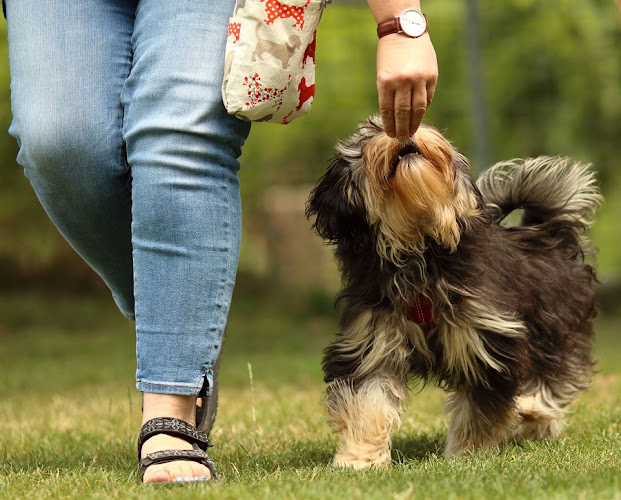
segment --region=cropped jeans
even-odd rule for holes
[[[240,242],[241,212],[237,161],[250,125],[226,114],[220,94],[228,22],[235,0],[6,0],[13,120],[9,131],[19,143],[18,159],[49,217],[80,256],[103,278],[124,316],[136,320],[137,387],[140,391],[184,395],[209,395],[213,382],[213,368],[220,350],[235,279]]]

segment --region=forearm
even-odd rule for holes
[[[377,23],[381,22],[398,15],[406,9],[411,8],[421,11],[420,0],[368,0],[369,7]]]

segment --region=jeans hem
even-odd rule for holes
[[[138,381],[136,384],[137,389],[141,392],[177,395],[194,396],[198,396],[202,388],[201,386],[188,385],[172,384],[157,382],[150,382]]]

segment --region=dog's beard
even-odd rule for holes
[[[419,129],[413,138],[403,144],[383,133],[373,136],[363,148],[364,179],[363,197],[370,225],[377,229],[377,251],[383,258],[400,266],[412,254],[423,254],[428,238],[453,251],[460,241],[460,230],[458,220],[478,214],[476,196],[470,192],[468,183],[462,182],[455,167],[456,162],[468,163],[436,130],[424,127]]]

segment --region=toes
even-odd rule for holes
[[[183,482],[206,481],[211,479],[211,473],[209,469],[195,462],[183,461],[176,461],[163,464],[150,466],[145,472],[143,479],[143,483],[170,482]]]
[[[152,466],[148,467],[144,474],[143,479],[143,483],[147,484],[150,483],[163,482],[167,482],[172,480],[171,476],[168,471],[161,466],[157,465]]]
[[[196,463],[192,463],[191,472],[190,478],[199,478],[195,480],[209,480],[212,478],[211,471],[206,467]]]

